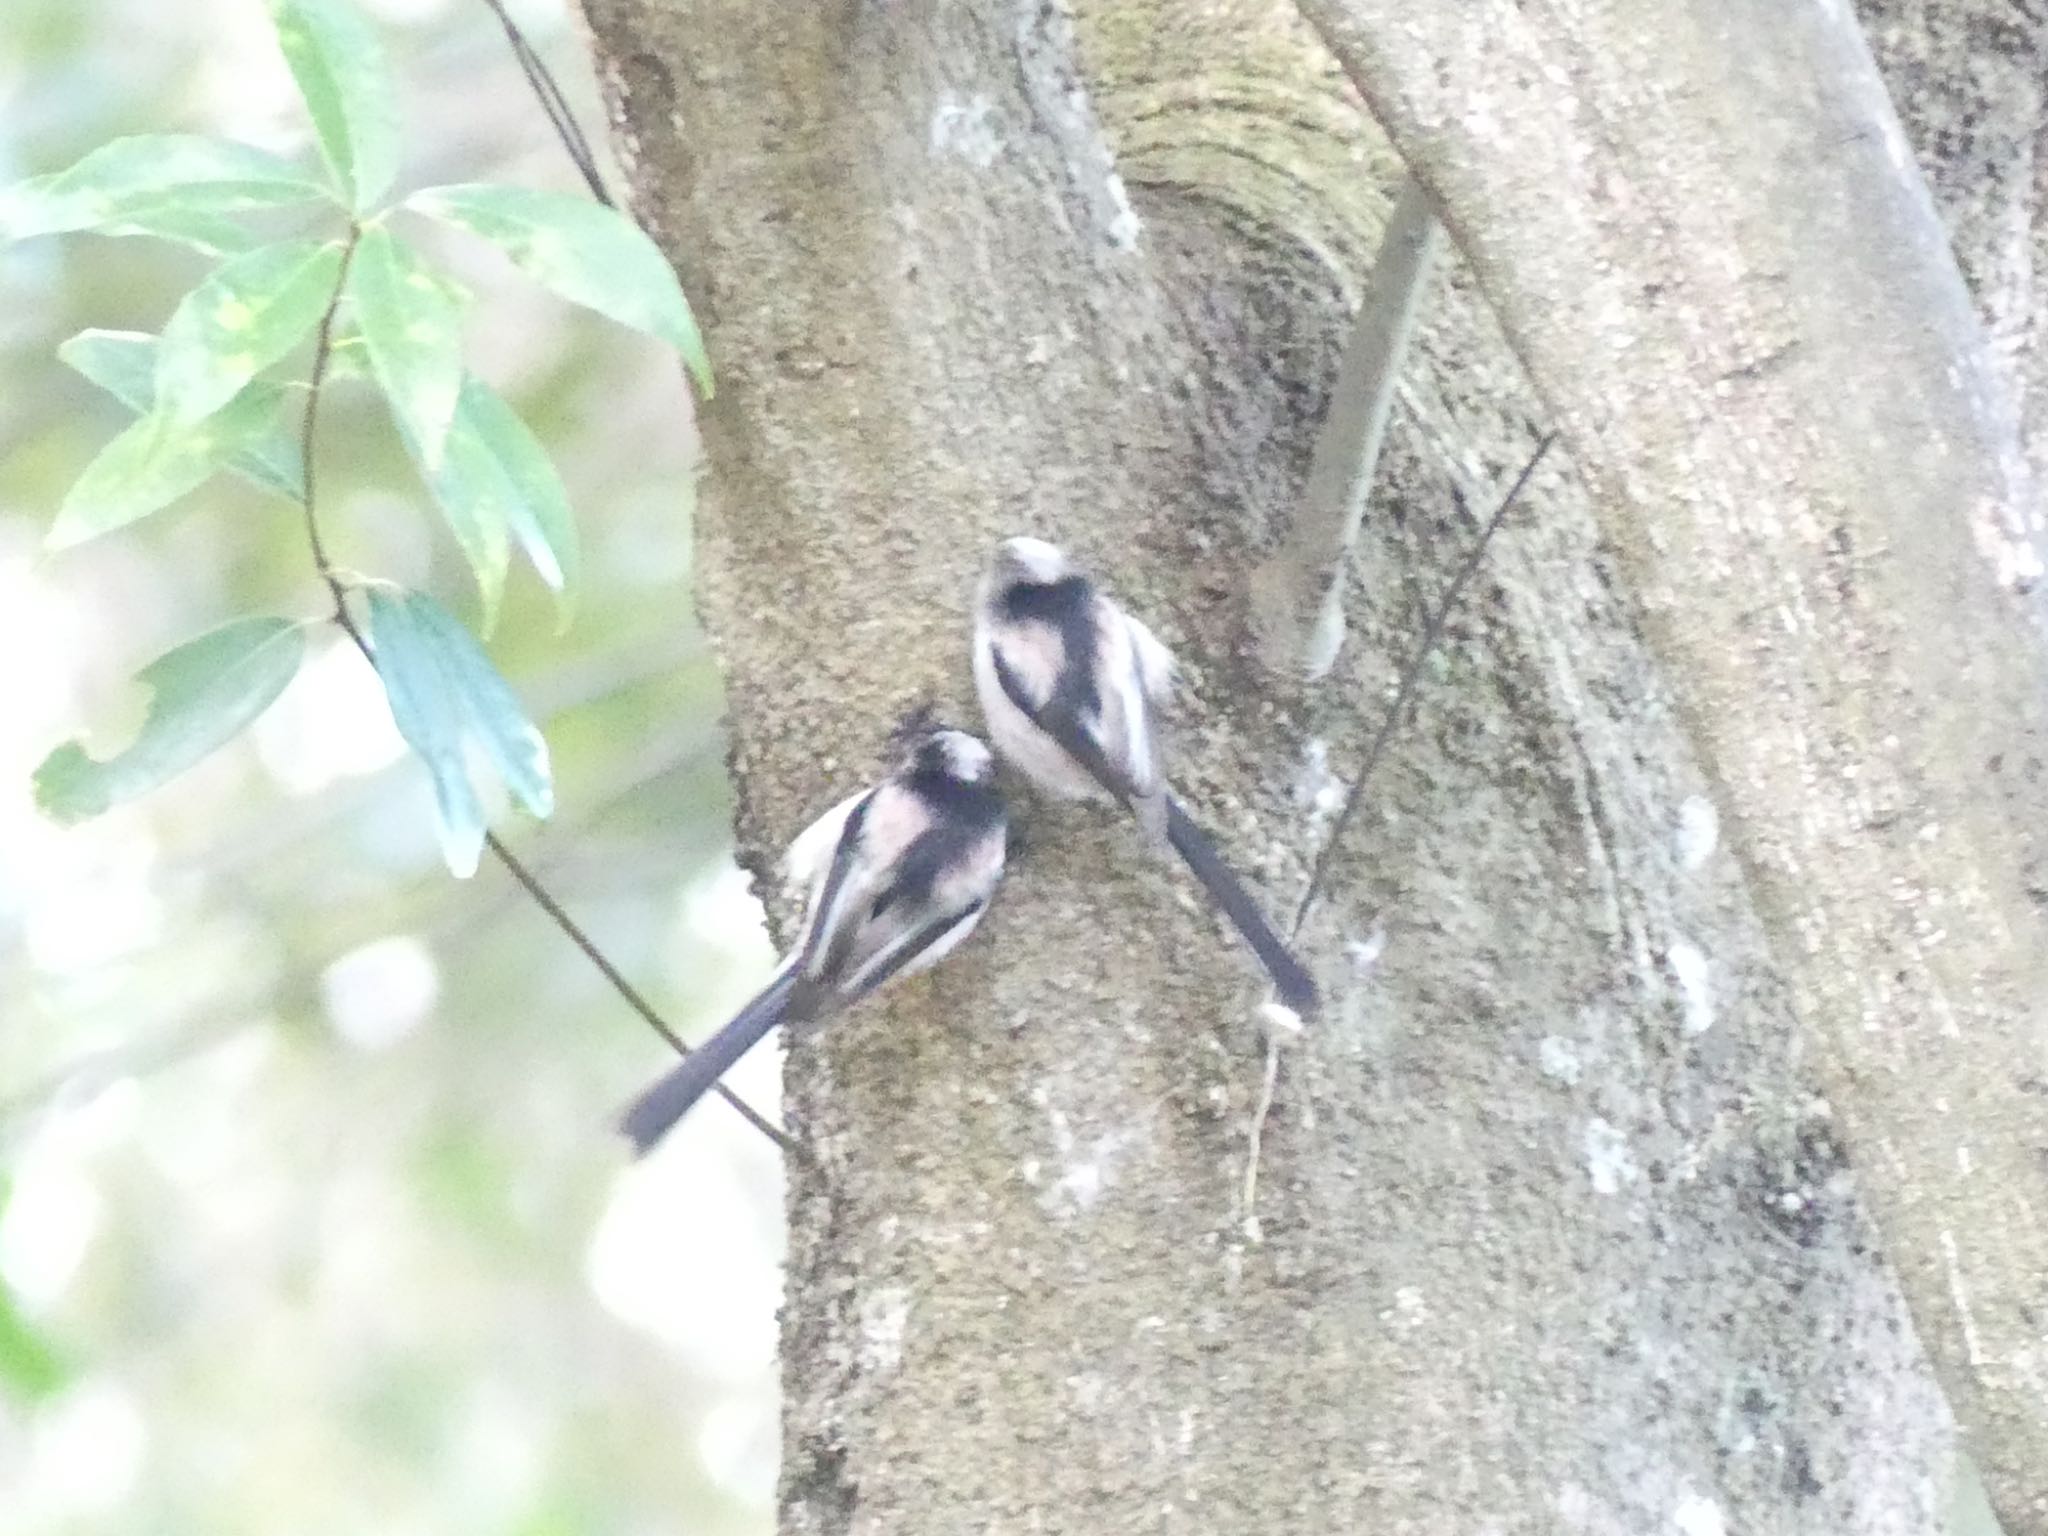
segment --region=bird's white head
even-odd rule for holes
[[[1006,585],[1020,581],[1036,584],[1049,584],[1063,580],[1074,573],[1072,562],[1057,546],[1036,537],[1020,536],[1007,539],[999,546],[992,569],[999,584]]]
[[[993,776],[994,762],[990,748],[978,737],[944,723],[928,700],[909,710],[890,734],[899,767],[939,772],[971,783]]]
[[[994,761],[990,748],[979,738],[966,732],[950,728],[942,728],[932,732],[918,748],[917,755],[921,762],[940,768],[951,776],[969,782],[978,782],[993,775]]]

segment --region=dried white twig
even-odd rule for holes
[[[1252,577],[1253,606],[1263,662],[1275,672],[1319,678],[1330,669],[1343,640],[1342,576],[1373,482],[1400,369],[1444,234],[1419,183],[1410,175],[1397,194],[1361,307],[1343,352],[1322,431],[1318,437],[1302,499],[1279,546]]]

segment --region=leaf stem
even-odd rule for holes
[[[362,223],[351,220],[333,292],[319,322],[301,426],[302,481],[301,500],[310,551],[316,572],[328,588],[335,606],[334,620],[349,634],[363,654],[375,664],[366,640],[346,607],[346,586],[335,570],[323,541],[316,509],[314,448],[323,383],[332,351],[334,322],[346,287],[353,257],[362,233]]]

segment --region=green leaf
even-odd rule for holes
[[[438,467],[462,382],[461,304],[410,248],[381,227],[371,227],[362,233],[349,279],[349,296],[377,378],[410,445],[430,473]]]
[[[113,439],[88,465],[70,489],[46,538],[46,547],[56,552],[133,522],[170,504],[207,480],[214,472],[275,434],[281,388],[261,381],[249,384],[215,415],[193,422],[176,421],[156,411],[142,417]]]
[[[68,1383],[72,1373],[64,1361],[24,1317],[7,1287],[0,1282],[0,1385],[19,1401],[35,1402],[54,1394]]]
[[[400,132],[396,89],[377,33],[346,0],[269,0],[269,7],[282,51],[311,117],[323,156],[358,213],[368,211],[395,179],[399,160]]]
[[[526,717],[516,697],[466,630],[432,599],[417,593],[373,588],[369,594],[370,632],[377,666],[398,729],[427,766],[434,785],[443,855],[452,873],[463,879],[475,872],[484,836],[484,814],[468,773],[468,747],[477,746],[530,814],[544,819],[552,812],[553,794],[545,741]]]
[[[366,343],[359,332],[352,332],[338,325],[329,350],[327,381],[352,380],[374,382],[374,372],[370,362]]]
[[[157,338],[148,334],[89,329],[71,337],[58,348],[58,357],[73,369],[140,414],[147,415],[154,409]],[[298,441],[280,425],[232,450],[223,464],[257,484],[299,503],[303,490],[303,469]],[[268,388],[274,401],[281,393],[265,385],[251,385],[244,395]]]
[[[338,244],[297,241],[268,245],[228,262],[182,299],[164,329],[156,363],[156,410],[188,423],[213,414],[261,371],[282,358],[322,319],[340,278],[342,252]]]
[[[0,1279],[0,1387],[19,1401],[32,1403],[52,1395],[69,1384],[73,1374],[72,1367],[23,1313],[12,1290]],[[13,1192],[7,1174],[0,1171],[0,1225],[4,1225],[7,1208]]]
[[[154,204],[140,204],[124,212],[117,221],[100,225],[98,233],[112,237],[137,236],[170,240],[214,256],[236,256],[258,248],[265,241],[242,226],[214,212],[168,201]]]
[[[511,531],[541,580],[556,593],[559,626],[566,627],[580,567],[580,550],[572,510],[558,473],[542,444],[507,401],[476,379],[469,378],[458,406],[458,418],[496,462],[508,495],[507,518]]]
[[[302,627],[282,618],[256,617],[230,622],[164,654],[137,675],[152,694],[140,732],[128,749],[105,761],[94,760],[76,739],[56,748],[34,772],[35,797],[40,809],[62,823],[83,820],[156,788],[218,749],[264,711],[296,674],[305,649]]]
[[[427,479],[475,570],[483,593],[486,634],[492,629],[508,561],[507,532],[515,536],[541,578],[557,595],[558,620],[566,627],[569,610],[568,593],[578,569],[578,547],[573,517],[561,481],[542,446],[510,405],[473,375],[464,380],[442,463]]]
[[[72,1368],[25,1316],[4,1280],[0,1280],[0,1387],[20,1401],[32,1403],[52,1395],[68,1385],[73,1373]],[[0,1225],[4,1225],[6,1212],[13,1191],[6,1173],[0,1171]]]
[[[475,234],[497,246],[517,267],[562,297],[676,346],[706,399],[713,394],[713,380],[703,341],[674,271],[650,238],[625,215],[583,198],[513,186],[467,184],[421,190],[405,200],[408,207]]]
[[[187,135],[143,135],[114,140],[92,151],[69,169],[0,189],[0,239],[20,239],[42,234],[133,224],[145,214],[166,222],[176,213],[191,216],[309,201],[327,195],[315,179],[291,164],[250,146]]]

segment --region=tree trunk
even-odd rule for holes
[[[1836,1031],[1797,952],[1770,954],[1737,860],[1715,842],[1722,795],[1745,859],[1766,822],[1754,802],[1702,774],[1673,699],[1721,753],[1695,679],[1638,634],[1638,603],[1600,539],[1648,493],[1613,470],[1610,434],[1568,411],[1566,446],[1490,554],[1410,725],[1378,772],[1303,936],[1330,1001],[1282,1066],[1252,1213],[1245,1208],[1247,1126],[1263,1077],[1256,974],[1173,870],[1109,814],[1026,802],[1028,845],[980,936],[935,975],[792,1045],[788,1099],[820,1162],[791,1172],[784,1525],[791,1532],[1261,1531],[1924,1532],[1942,1529],[1957,1465],[1951,1422],[1862,1213],[1925,1171],[1845,1162],[1830,1100],[1858,1090],[1816,1045]],[[874,772],[888,725],[923,696],[973,722],[965,649],[972,582],[997,537],[1030,530],[1072,547],[1177,649],[1187,673],[1174,779],[1277,915],[1290,914],[1424,615],[1473,537],[1450,489],[1485,507],[1549,420],[1461,263],[1425,316],[1355,568],[1349,641],[1322,684],[1274,683],[1254,663],[1245,576],[1288,517],[1398,164],[1313,33],[1272,0],[1096,4],[585,0],[635,194],[701,307],[720,375],[697,538],[700,606],[727,665],[742,857],[759,872],[807,817]],[[1461,204],[1454,235],[1504,240],[1484,212]],[[1792,735],[1798,717],[1745,710],[1756,737]],[[1477,267],[1489,294],[1516,278],[1495,250]]]
[[[1709,763],[1802,1020],[1823,1046],[1817,1064],[1875,1177],[1865,1185],[1895,1270],[2008,1525],[2048,1532],[2048,830],[2048,627],[2035,503],[2013,402],[1855,18],[1841,7],[1788,9],[1772,0],[1529,5],[1493,28],[1464,10],[1381,0],[1304,0],[1447,219],[1572,442],[1679,702]]]

